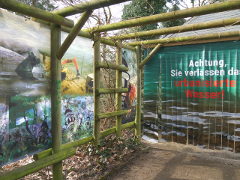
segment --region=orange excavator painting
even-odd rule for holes
[[[87,84],[89,84],[87,81],[88,77],[84,77],[80,74],[79,67],[77,60],[77,58],[73,58],[71,59],[66,59],[62,60],[61,65],[62,63],[62,70],[61,74],[62,82],[62,86],[63,94],[69,94],[82,95],[86,94],[89,88],[88,86],[87,88]]]
[[[79,67],[77,61],[77,59],[75,58],[71,59],[66,59],[61,62],[62,66],[63,65],[71,63],[72,64],[73,63],[76,69],[76,77],[80,77]],[[63,69],[61,73],[62,80],[65,80],[67,75],[66,69]]]

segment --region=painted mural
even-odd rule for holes
[[[62,120],[63,134],[63,143],[76,140],[85,137],[92,135],[93,129],[93,125],[94,111],[93,113],[94,105],[94,101],[92,97],[90,96],[73,96],[68,95],[70,96],[65,96],[62,101],[62,114],[63,122]]]
[[[123,95],[122,105],[124,110],[129,110],[129,113],[123,117],[123,123],[134,121],[135,116],[136,112],[136,107],[137,83],[137,66],[136,53],[126,49],[123,49],[122,54],[122,62],[125,66],[129,68],[129,71],[127,72],[123,72],[122,78],[123,76],[122,83],[124,88],[128,88],[128,92],[124,94]]]
[[[4,10],[0,10],[0,165],[16,160],[22,157],[36,152],[51,147],[51,114],[50,91],[50,31],[47,26],[34,22],[25,17],[19,16]],[[84,38],[77,37],[62,59],[62,70],[61,74],[62,80],[62,120],[63,144],[72,141],[88,136],[92,133],[93,125],[93,97],[92,93],[93,83],[93,53],[91,40]],[[67,34],[62,31],[61,36],[62,42],[66,38]]]

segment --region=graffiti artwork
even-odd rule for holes
[[[51,119],[50,86],[50,31],[49,27],[32,21],[4,10],[0,10],[0,25],[1,29],[0,34],[0,165],[10,162],[29,154],[51,147]],[[93,98],[92,94],[93,80],[93,53],[91,40],[84,38],[77,37],[62,59],[62,119],[63,143],[86,137],[92,133],[93,109]],[[61,36],[62,42],[67,37],[67,33],[62,32]]]
[[[93,130],[93,122],[94,114],[93,110],[94,106],[93,98],[90,96],[65,96],[62,102],[62,115],[63,119],[62,123],[63,131],[63,143],[79,139],[91,135]]]

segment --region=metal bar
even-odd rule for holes
[[[21,3],[15,0],[0,0],[0,7],[5,9],[9,10],[22,14],[36,18],[52,23],[69,27],[71,27],[75,24],[74,23],[73,21],[63,17],[41,9]]]
[[[116,53],[116,65],[120,66],[121,64],[122,66],[122,54],[121,41],[119,41],[117,42]],[[115,89],[122,88],[122,72],[116,69],[116,82],[115,86],[117,88]],[[122,97],[121,93],[117,93],[115,94],[116,106],[116,111],[120,111],[122,108]],[[121,136],[121,129],[122,117],[120,116],[116,116],[116,136],[119,137]]]
[[[137,68],[137,98],[136,113],[135,122],[136,126],[135,133],[136,137],[140,140],[141,136],[141,70],[140,68]],[[137,61],[137,67],[139,67],[139,65],[141,61],[141,47],[139,46],[136,47],[137,51],[136,49]]]
[[[97,118],[99,119],[108,118],[112,117],[119,116],[126,114],[130,111],[128,110],[120,110],[122,111],[117,111],[105,113],[97,114]]]
[[[62,140],[62,136],[61,117],[61,63],[57,58],[56,54],[59,49],[61,38],[61,33],[60,35],[61,30],[59,25],[52,24],[51,27],[51,113],[52,133],[53,149],[53,153],[57,153],[60,152]],[[63,179],[62,170],[62,163],[61,161],[53,165],[53,178],[54,180],[58,180]]]
[[[83,2],[79,4],[75,4],[62,9],[53,11],[53,13],[63,16],[68,16],[73,15],[79,13],[81,13],[87,10],[92,10],[108,6],[124,2],[129,1],[131,0],[93,0],[91,1]]]
[[[92,11],[87,11],[83,13],[81,17],[77,23],[72,29],[70,33],[68,35],[59,49],[58,53],[57,54],[58,59],[61,60],[65,53],[68,49],[78,34],[81,29],[84,25],[92,13]]]
[[[153,40],[139,41],[128,43],[130,45],[143,45],[158,44],[162,44],[164,46],[165,44],[172,43],[183,42],[192,41],[207,40],[225,38],[239,37],[240,33],[240,31],[229,31],[231,32],[226,32],[214,33],[201,35],[189,36],[177,37],[169,38],[159,39]]]
[[[119,93],[127,93],[128,92],[128,88],[101,88],[96,90],[98,95],[102,94],[106,94]]]
[[[225,1],[227,2],[220,3],[216,3],[204,6],[175,11],[153,15],[151,16],[147,16],[134,19],[127,20],[115,23],[100,26],[88,29],[88,31],[97,32],[101,32],[114,30],[132,27],[144,25],[148,24],[152,24],[165,21],[172,20],[189,17],[202,15],[207,14],[224,11],[238,9],[240,8],[240,1]]]
[[[225,19],[210,21],[201,23],[191,24],[184,25],[158,29],[146,31],[137,32],[126,34],[124,34],[116,36],[108,37],[108,39],[122,39],[120,40],[128,39],[139,38],[144,37],[157,35],[161,35],[177,33],[192,31],[200,30],[205,29],[220,27],[230,26],[239,25],[240,23],[240,18],[228,18],[230,19]]]
[[[95,33],[94,36],[94,90],[93,88],[94,96],[94,139],[96,144],[99,145],[100,141],[100,121],[97,115],[98,115],[100,110],[99,111],[100,101],[100,95],[99,97],[96,90],[100,88],[100,70],[101,69],[97,68],[97,64],[101,61],[100,48],[100,33]]]
[[[100,62],[102,63],[99,62],[96,67],[98,68],[102,68],[115,70],[124,71],[128,71],[129,70],[126,66],[122,65],[112,64],[113,63],[108,63]]]
[[[163,46],[160,44],[158,44],[148,55],[143,61],[141,61],[138,68],[143,68],[144,65],[150,60],[151,60],[151,59],[154,55],[157,51],[158,53],[158,50],[161,49],[159,48]]]

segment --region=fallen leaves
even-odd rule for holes
[[[63,171],[64,175],[67,180],[78,180],[82,179],[86,180],[90,180],[98,179],[104,176],[113,170],[117,165],[123,161],[127,161],[127,157],[130,156],[140,148],[140,144],[136,140],[133,134],[134,134],[132,130],[124,130],[122,138],[118,138],[114,135],[110,135],[103,140],[99,146],[95,146],[92,142],[84,146],[79,147],[76,152],[76,155],[69,158],[63,161]],[[22,178],[22,180],[45,180],[52,179],[52,167],[47,167],[35,173]],[[13,169],[27,164],[33,162],[32,157],[28,157],[24,159],[8,165],[3,166],[0,170],[0,172]]]

